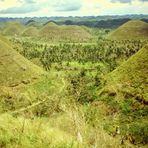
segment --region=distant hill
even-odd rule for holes
[[[83,28],[79,26],[73,25],[58,25],[52,22],[50,22],[44,26],[43,27],[40,31],[40,38],[44,40],[53,41],[68,41],[75,42],[79,41],[83,42],[84,40],[84,42],[90,39],[91,39],[91,35]]]
[[[0,37],[0,85],[3,86],[16,86],[20,84],[21,83],[29,83],[32,79],[36,79],[37,78],[44,73],[40,68],[33,64],[18,53],[13,49],[11,47],[7,42],[6,39]]]
[[[136,39],[148,39],[148,23],[138,20],[131,20],[133,21],[129,21],[121,26],[117,29],[108,35],[108,38],[114,40],[121,40]]]
[[[4,28],[2,34],[9,36],[13,36],[17,35],[17,36],[21,34],[25,27],[20,23],[18,22],[10,22],[6,23]]]
[[[22,36],[26,36],[37,37],[39,34],[39,30],[35,27],[31,26],[27,28],[23,31]]]
[[[34,21],[38,22],[42,24],[46,24],[45,23],[50,21],[54,21],[61,24],[66,24],[68,20],[68,25],[70,20],[71,24],[69,25],[74,25],[78,24],[83,25],[85,25],[89,27],[95,27],[102,28],[102,26],[104,26],[108,28],[115,28],[126,22],[123,20],[134,19],[139,19],[137,20],[143,19],[147,20],[148,19],[148,15],[144,15],[140,14],[141,15],[115,15],[97,16],[84,16],[80,17],[78,16],[74,17],[68,16],[70,17],[62,17],[58,16],[52,17],[30,17],[20,18],[0,17],[0,22],[15,21],[22,22],[20,23],[26,24],[27,22],[31,23],[30,22]],[[73,23],[77,23],[75,24]]]
[[[56,24],[54,22],[50,22],[46,24],[45,24],[40,31],[40,36],[42,36],[46,38],[51,37],[52,39],[52,35],[55,36],[56,36],[59,31],[60,31],[60,27]]]
[[[126,18],[116,19],[112,19],[108,18],[107,20],[107,18],[104,20],[97,20],[97,18],[95,22],[95,20],[89,21],[91,20],[85,20],[84,22],[84,19],[77,21],[67,20],[64,22],[58,22],[60,25],[60,23],[62,24],[71,25],[75,25],[84,26],[96,28],[106,28],[104,29],[109,28],[116,28],[122,25],[132,19]]]
[[[40,27],[41,26],[41,22],[38,22],[32,19],[28,21],[25,23],[25,26],[32,27]]]
[[[26,22],[25,25],[29,25],[28,26],[33,24],[37,22],[33,20],[30,20]]]

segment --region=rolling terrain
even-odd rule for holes
[[[55,41],[59,41],[59,42],[63,40],[63,41],[72,42],[84,42],[89,40],[90,38],[91,40],[91,35],[85,30],[81,27],[73,25],[66,25],[60,26],[52,22],[49,22],[49,23],[42,27],[42,28],[39,34],[40,34],[41,40]]]
[[[24,25],[18,22],[6,22],[2,30],[2,34],[6,36],[13,37],[20,37],[18,38],[28,37],[33,38],[31,39],[37,41],[52,42],[57,42],[55,43],[62,42],[85,42],[89,41],[88,42],[92,40],[92,36],[87,30],[82,27],[74,25],[58,25],[52,22],[49,22],[44,25],[40,26],[37,26],[33,24],[28,24]]]
[[[147,23],[140,21],[130,21],[124,24],[114,31],[110,33],[111,29],[107,30],[73,25],[58,25],[50,21],[43,26],[32,20],[23,26],[21,23],[6,23],[0,37],[0,147],[4,148],[11,147],[21,147],[28,148],[41,147],[88,148],[92,147],[107,148],[124,148],[128,147],[133,148],[137,147],[146,148],[148,143],[147,139],[148,135],[147,125],[148,125],[147,117],[148,109],[148,81],[147,77],[148,71],[148,56]]]

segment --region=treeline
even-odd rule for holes
[[[107,20],[93,21],[82,21],[74,22],[76,21],[67,20],[63,22],[57,22],[57,24],[73,25],[80,25],[78,26],[83,25],[88,27],[99,28],[116,28],[129,21],[130,20],[132,19],[126,18],[123,19],[113,19]]]
[[[70,20],[60,21],[56,21],[52,20],[48,21],[43,25],[45,25],[50,22],[53,22],[57,24],[58,25],[72,25],[85,26],[93,28],[97,28],[110,29],[108,28],[112,29],[116,28],[133,19],[127,18],[122,18],[120,19],[116,19],[100,20],[94,20],[92,21],[88,20],[84,20],[83,22],[83,19],[79,21]],[[140,20],[148,23],[148,19],[142,19]]]
[[[84,64],[88,62],[97,63],[97,62],[101,62],[107,64],[109,67],[109,71],[111,71],[116,68],[117,64],[118,65],[117,60],[120,59],[128,59],[131,55],[135,54],[138,50],[142,48],[143,44],[141,41],[124,41],[120,42],[112,41],[102,41],[104,42],[99,42],[98,45],[85,45],[85,46],[81,44],[75,45],[77,44],[62,44],[58,46],[54,46],[46,47],[41,54],[40,60],[43,65],[47,70],[50,69],[51,64],[53,63],[72,62],[79,62],[80,64]]]
[[[26,24],[28,21],[33,20],[36,22],[43,24],[50,20],[50,21],[52,20],[58,22],[65,22],[66,20],[70,20],[75,22],[86,21],[95,22],[93,21],[109,20],[113,20],[113,19],[115,20],[128,18],[129,19],[148,19],[148,15],[144,15],[140,14],[141,15],[121,15],[123,16],[118,15],[114,15],[98,16],[83,16],[81,17],[77,16],[59,17],[32,17],[17,18],[5,17],[0,17],[0,22],[15,21],[22,22],[20,23]]]
[[[138,50],[142,48],[142,46],[148,41],[137,41],[133,40],[129,41],[130,40],[122,41],[117,41],[103,40],[99,42],[95,45],[89,44],[91,45],[77,44],[69,44],[49,45],[39,44],[28,42],[23,42],[15,40],[16,41],[12,41],[17,45],[19,44],[21,46],[16,46],[15,49],[19,51],[22,55],[30,59],[38,58],[40,61],[42,65],[46,70],[50,70],[52,64],[57,63],[60,65],[64,62],[67,62],[67,66],[69,62],[77,62],[81,64],[85,64],[86,62],[90,62],[95,63],[100,62],[104,63],[109,66],[109,71],[111,71],[117,67],[119,58],[121,60],[123,60],[128,59],[131,55],[135,54]]]

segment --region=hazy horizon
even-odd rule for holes
[[[41,0],[43,1],[37,0],[0,0],[0,17],[65,17],[74,16],[78,17],[85,16],[92,16],[121,15],[119,16],[126,15],[141,15],[139,14],[147,15],[148,13],[148,0],[90,0],[53,0],[55,1],[47,0]]]

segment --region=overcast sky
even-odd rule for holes
[[[14,17],[35,16],[84,16],[88,16],[92,15],[96,16],[101,15],[114,15],[135,14],[148,14],[148,0],[0,0],[0,17],[6,17],[4,16]]]

